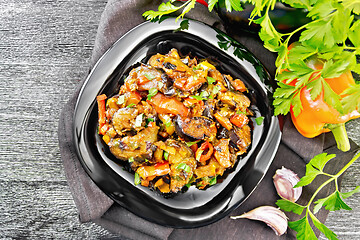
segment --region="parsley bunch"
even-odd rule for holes
[[[207,6],[209,11],[213,10],[216,5],[222,3],[228,11],[242,11],[244,2],[254,5],[249,21],[259,24],[261,28],[259,35],[267,49],[278,54],[275,64],[277,68],[276,75],[279,86],[274,94],[275,114],[287,114],[292,104],[295,115],[299,114],[302,107],[298,92],[305,86],[310,89],[312,99],[315,99],[323,90],[326,97],[325,101],[342,114],[348,113],[360,108],[360,84],[353,85],[339,96],[329,86],[324,79],[337,77],[349,70],[360,75],[360,65],[356,59],[360,54],[360,21],[359,17],[360,11],[360,0],[207,0]],[[309,12],[307,16],[311,21],[289,32],[279,32],[274,26],[270,17],[269,12],[274,9],[277,2],[286,4],[294,8],[303,9]],[[159,4],[158,11],[147,11],[142,15],[148,20],[158,20],[165,15],[180,12],[177,19],[183,18],[185,14],[195,7],[196,0],[183,0],[180,5],[174,0]],[[305,63],[312,58],[321,59],[325,66],[319,71],[311,68]],[[288,83],[295,79],[299,79],[294,87],[283,83],[284,79]],[[290,52],[288,47],[296,39],[298,43]],[[299,39],[294,38],[300,33]]]
[[[310,224],[310,220],[315,227],[321,231],[328,239],[337,239],[336,234],[329,229],[316,218],[315,214],[323,207],[330,211],[345,209],[346,210],[352,210],[343,200],[360,191],[360,186],[358,186],[353,190],[349,192],[343,193],[339,191],[338,179],[352,164],[355,161],[360,157],[360,151],[344,168],[334,175],[324,172],[325,165],[332,159],[336,157],[335,154],[331,154],[323,153],[316,156],[306,165],[306,173],[294,187],[308,186],[318,175],[324,175],[329,178],[315,191],[306,205],[301,205],[285,199],[278,200],[276,203],[282,210],[300,215],[302,215],[305,209],[305,215],[299,220],[287,223],[289,227],[297,232],[297,239],[302,240],[308,240],[317,239],[317,238]],[[315,200],[317,195],[324,187],[334,181],[335,186],[335,191],[327,197]],[[313,202],[315,205],[311,211],[311,209]]]

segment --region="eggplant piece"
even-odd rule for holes
[[[112,123],[114,128],[119,135],[123,135],[124,133],[122,132],[127,131],[128,131],[134,128],[135,120],[139,112],[136,108],[121,108],[113,115],[112,119]]]
[[[251,102],[250,102],[249,98],[242,93],[240,92],[239,92],[228,91],[224,93],[220,92],[218,95],[218,99],[222,102],[238,109],[245,112],[247,107],[249,107]]]
[[[219,163],[222,167],[227,168],[232,167],[231,156],[229,149],[229,139],[220,139],[214,146],[214,156],[215,158]]]
[[[160,128],[156,126],[152,126],[144,129],[137,134],[133,136],[128,136],[121,138],[116,138],[110,141],[108,145],[109,145],[111,153],[118,159],[127,161],[131,156],[136,161],[143,161],[146,159],[151,159],[156,148],[154,144],[158,139],[157,135]]]
[[[224,80],[228,89],[228,90],[233,91],[235,90],[231,83],[232,77],[229,75],[224,75]]]
[[[240,155],[246,152],[248,150],[247,149],[251,143],[251,134],[250,127],[247,125],[246,125],[241,128],[235,128],[230,131],[228,131],[228,133],[230,140],[231,145],[235,147],[237,151],[237,155]]]
[[[190,68],[179,59],[166,55],[156,54],[149,59],[148,64],[155,68],[163,70],[168,76],[170,78],[174,81],[173,85],[174,87],[183,91],[193,92],[200,88],[207,80],[203,77],[199,76]]]
[[[190,141],[201,140],[206,138],[211,140],[215,139],[217,133],[217,129],[215,125],[215,122],[210,119],[206,117],[181,118],[179,115],[175,117],[175,130],[178,135],[186,141]]]
[[[207,99],[209,100],[205,101],[205,107],[203,111],[202,115],[210,119],[213,119],[214,117],[214,109],[215,111],[216,100],[212,99]]]

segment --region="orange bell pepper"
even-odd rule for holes
[[[163,162],[165,163],[156,163],[155,165],[147,166],[143,166],[139,167],[136,171],[140,176],[141,178],[146,179],[147,177],[158,176],[162,176],[170,173],[170,167],[168,162]]]
[[[301,112],[296,117],[293,110],[293,106],[291,106],[290,111],[292,120],[297,130],[304,136],[308,138],[312,138],[321,134],[322,133],[332,131],[333,134],[337,143],[338,148],[343,151],[349,151],[350,146],[345,127],[345,123],[350,120],[360,117],[360,113],[356,110],[346,114],[342,114],[325,102],[323,90],[316,99],[312,100],[311,97],[310,90],[305,86],[299,91],[302,108]],[[335,93],[339,95],[352,84],[356,84],[350,71],[348,71],[337,77],[328,79],[324,79],[329,85]],[[308,65],[313,64],[313,69],[322,69],[323,65],[320,61],[316,61],[311,63],[309,61]],[[296,79],[288,84],[294,86],[297,80],[297,79]],[[317,77],[313,78],[317,80]]]
[[[158,114],[171,114],[178,115],[178,114],[184,117],[188,115],[190,110],[181,102],[175,98],[167,97],[161,93],[158,92],[158,93],[149,100],[148,100],[155,109]]]

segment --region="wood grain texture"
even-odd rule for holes
[[[61,108],[73,92],[79,80],[86,77],[99,19],[107,0],[35,0],[31,1],[21,0],[0,0],[0,132],[0,238],[26,238],[89,239],[112,238],[117,236],[94,224],[79,224],[76,209],[65,178],[61,163],[57,137],[58,118]],[[326,224],[339,235],[339,239],[360,239],[360,196],[356,195],[347,200],[353,211],[331,213]],[[350,190],[360,183],[360,160],[349,169],[343,181],[343,190]],[[360,144],[360,121],[353,121],[347,125],[350,137]]]

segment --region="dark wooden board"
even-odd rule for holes
[[[87,75],[89,63],[99,20],[106,2],[105,0],[37,0],[33,1],[19,0],[0,0],[0,150],[0,238],[22,238],[93,239],[117,237],[113,234],[93,223],[80,224],[75,206],[66,181],[60,158],[57,136],[58,121],[61,108],[73,92],[78,82]],[[326,225],[337,233],[340,239],[360,239],[360,196],[357,195],[347,200],[353,211],[347,212],[330,213]],[[360,160],[347,172],[343,182],[343,190],[350,190],[360,183]],[[349,134],[356,143],[360,145],[360,120],[348,124]]]

